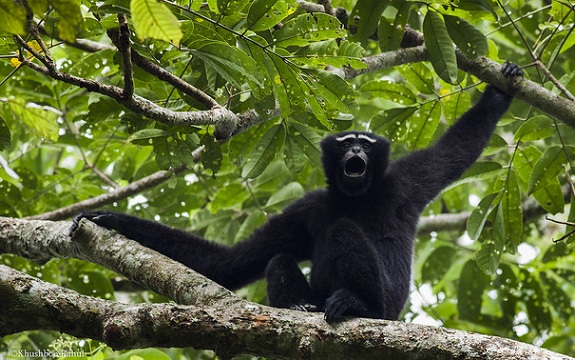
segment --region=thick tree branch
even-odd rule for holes
[[[52,258],[61,258],[72,257],[97,263],[126,276],[127,278],[169,298],[181,304],[209,304],[222,303],[230,305],[241,300],[226,289],[179,263],[122,236],[99,227],[84,219],[72,238],[68,235],[71,222],[33,221],[0,217],[0,253],[12,253],[34,260],[46,261]]]
[[[374,358],[493,359],[568,359],[572,358],[526,344],[502,338],[459,331],[383,320],[355,319],[332,325],[326,324],[321,314],[317,314],[271,308],[242,301],[214,301],[193,306],[166,304],[126,305],[84,296],[24,274],[0,264],[0,314],[0,336],[33,329],[64,331],[72,335],[100,340],[117,349],[149,347],[185,347],[208,348],[216,350],[220,356],[230,357],[246,353],[277,358],[328,358],[333,359]],[[0,222],[0,246],[37,256],[40,250],[31,248],[34,242],[41,250],[45,246],[43,238],[56,238],[51,231],[58,230],[65,231],[69,223],[52,223],[2,218]],[[152,257],[163,257],[151,252],[135,253],[123,247],[121,259],[125,264],[120,267],[129,268],[136,262],[141,273],[158,272],[161,268],[152,269],[144,264],[156,261]],[[171,268],[173,283],[183,280],[179,275],[189,275],[188,270]],[[90,237],[94,235],[87,232],[77,239],[80,247],[85,247],[84,235]],[[91,242],[112,245],[104,238],[91,238]],[[116,248],[105,254],[94,254],[115,257],[111,252],[120,250]],[[65,247],[60,244],[56,250],[61,252]],[[125,241],[116,236],[112,242]],[[15,231],[20,233],[20,238],[14,238]],[[98,247],[90,244],[85,250]]]

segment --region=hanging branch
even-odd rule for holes
[[[130,30],[124,13],[118,13],[118,20],[120,28],[119,32],[118,41],[116,45],[118,49],[122,55],[123,61],[124,83],[123,96],[127,99],[131,98],[134,94],[134,86],[132,62],[130,40]]]

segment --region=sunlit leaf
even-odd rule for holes
[[[14,115],[18,117],[24,124],[35,131],[38,136],[53,141],[57,141],[59,136],[58,129],[59,129],[57,120],[60,115],[55,109],[40,106],[36,104],[32,103],[25,104],[21,101],[16,100],[10,102],[10,107]]]
[[[311,43],[345,36],[345,31],[338,19],[329,15],[320,13],[315,13],[311,14],[302,14],[293,19],[288,21],[278,30],[274,33],[275,45],[280,47],[299,46],[305,46]]]
[[[243,10],[250,1],[251,0],[217,0],[217,5],[220,13],[224,15],[233,15]]]
[[[0,31],[5,32],[11,34],[15,34],[24,35],[26,32],[26,12],[25,8],[18,3],[12,0],[0,0],[0,17],[3,21],[0,21]]]
[[[156,0],[131,0],[130,3],[132,18],[137,36],[142,39],[149,38],[161,40],[168,42],[172,42],[178,45],[183,36],[178,20],[165,4],[160,3]]]
[[[80,24],[82,20],[82,14],[80,6],[80,1],[74,0],[52,0],[50,3],[52,4],[57,12],[60,16],[58,24],[58,34],[63,39],[70,42],[74,42],[78,33],[80,32]]]
[[[270,29],[292,13],[297,9],[297,4],[295,0],[257,0],[252,3],[249,9],[247,17],[247,28],[257,32],[258,31],[262,31]]]

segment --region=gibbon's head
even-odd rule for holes
[[[348,131],[325,137],[321,143],[323,164],[328,186],[332,190],[336,189],[348,196],[355,196],[364,194],[368,191],[375,179],[380,179],[384,174],[389,161],[390,142],[386,139],[368,132],[356,131]]]

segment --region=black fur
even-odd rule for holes
[[[269,304],[277,307],[324,311],[326,321],[337,321],[346,315],[397,320],[409,293],[413,246],[418,218],[426,205],[476,161],[486,144],[497,122],[507,109],[512,97],[488,85],[480,101],[466,113],[431,147],[411,154],[389,164],[389,141],[370,133],[351,131],[326,137],[322,142],[323,162],[328,188],[309,193],[269,221],[246,240],[232,247],[218,245],[191,234],[153,222],[122,214],[100,211],[79,214],[74,220],[71,233],[77,228],[80,219],[86,218],[177,260],[230,289],[236,289],[266,275],[268,282]],[[310,282],[303,276],[297,264],[306,259],[313,263]],[[519,66],[506,63],[501,70],[505,76],[522,76]]]

